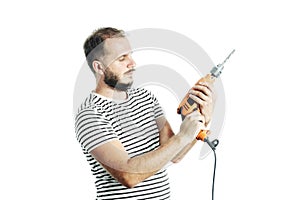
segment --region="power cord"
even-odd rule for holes
[[[220,142],[216,139],[211,142],[207,137],[205,140],[212,150],[214,154],[214,167],[213,174],[212,189],[212,200],[214,200],[214,188],[215,180],[216,164],[217,159],[216,157],[216,153],[215,151],[216,147],[219,143]]]
[[[214,154],[214,161],[215,159],[214,164],[213,178],[212,185],[212,200],[214,200],[214,188],[215,178],[216,166],[216,162],[217,158],[216,160],[216,154],[214,149],[212,149]]]

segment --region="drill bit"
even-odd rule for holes
[[[235,51],[235,49],[233,49],[233,50],[227,57],[223,62],[221,65],[224,65],[225,63]]]

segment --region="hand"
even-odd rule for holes
[[[211,120],[214,108],[215,100],[216,99],[215,96],[214,91],[213,84],[212,84],[205,82],[199,82],[201,83],[197,83],[189,92],[190,94],[190,98],[194,100],[200,107],[200,111],[203,116],[204,116],[205,120],[205,125],[207,126],[210,121]]]
[[[189,143],[196,138],[196,137],[200,131],[201,130],[205,128],[204,122],[205,124],[205,119],[203,115],[201,115],[198,111],[194,111],[186,116],[182,123],[180,127],[180,131],[179,135],[180,135],[186,139],[187,139],[187,143]]]

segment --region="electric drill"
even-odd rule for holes
[[[194,100],[189,97],[189,94],[187,94],[179,105],[177,109],[177,113],[182,115],[182,120],[189,114],[196,110],[199,110],[197,111],[201,112],[200,107]],[[214,83],[215,79],[219,77],[222,72],[225,63],[229,58],[235,51],[234,49],[223,62],[222,64],[219,64],[215,66],[211,69],[210,73],[198,80],[196,84],[202,82]],[[208,139],[207,134],[209,130],[201,130],[198,134],[196,138],[198,140],[200,140],[206,142],[213,148],[218,144],[218,141],[217,140],[213,141],[214,143],[213,145]]]

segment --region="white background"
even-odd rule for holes
[[[82,45],[87,36],[98,27],[110,26],[120,28],[126,31],[141,28],[163,28],[181,33],[195,41],[206,51],[215,63],[219,62],[234,48],[237,50],[227,65],[222,76],[226,97],[226,118],[220,144],[217,149],[218,158],[215,191],[215,199],[300,199],[299,188],[299,177],[298,117],[299,111],[298,79],[300,34],[299,27],[299,7],[296,1],[211,1],[207,2],[197,1],[132,1],[76,1],[9,1],[0,3],[0,18],[1,24],[0,53],[1,129],[0,199],[65,199],[80,200],[95,199],[95,189],[89,167],[75,138],[73,127],[73,90],[77,75],[84,60]],[[201,146],[200,142],[193,151],[181,163],[170,167],[173,200],[190,199],[210,199],[213,162],[212,153],[204,160],[197,160],[196,155]],[[166,98],[171,95],[166,92]]]

